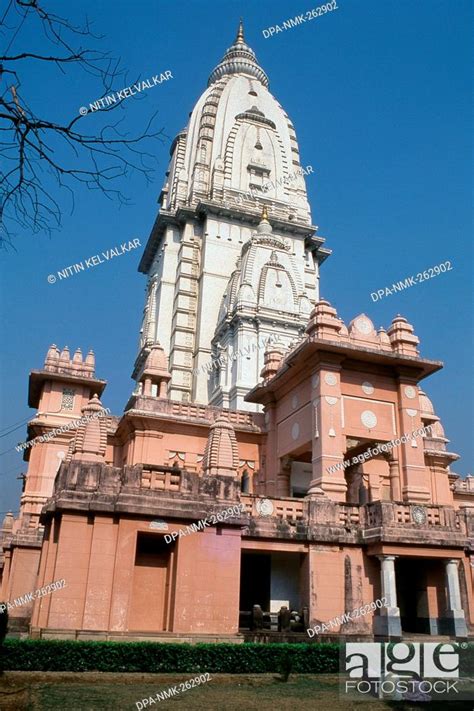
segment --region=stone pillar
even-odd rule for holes
[[[381,477],[378,471],[367,471],[368,476],[369,500],[370,502],[379,501],[382,499],[381,493],[382,488],[381,483]],[[378,464],[377,460],[374,464]]]
[[[291,459],[288,457],[284,457],[278,461],[280,461],[280,468],[277,479],[277,489],[276,493],[278,497],[290,497],[291,493]]]
[[[415,503],[429,503],[431,499],[429,470],[425,465],[424,449],[422,435],[415,437],[408,436],[407,440],[400,443],[394,451],[394,456],[400,459],[402,476],[402,492],[403,500]],[[399,439],[422,427],[417,384],[413,379],[399,375],[398,382],[398,416],[400,427]]]
[[[316,497],[324,493],[332,499],[338,501],[345,502],[347,487],[343,469],[330,472],[330,468],[343,462],[345,449],[341,418],[341,397],[340,366],[334,365],[322,366],[318,373],[314,374],[312,384],[315,391],[313,398],[312,474],[312,478],[308,492],[309,496]]]
[[[398,502],[402,501],[401,492],[399,470],[399,463],[396,458],[389,459],[389,463],[391,495],[391,500]]]
[[[447,609],[446,613],[448,633],[453,634],[457,637],[467,637],[467,629],[464,610],[462,608],[459,580],[459,573],[458,569],[459,563],[459,559],[449,559],[445,561],[447,596]]]
[[[279,461],[277,455],[277,438],[276,415],[275,407],[274,403],[269,403],[265,408],[265,428],[267,433],[265,451],[265,492],[258,492],[273,496],[277,496],[277,479],[279,467]]]
[[[367,502],[361,498],[361,486],[363,481],[362,476],[362,468],[360,464],[354,465],[346,469],[346,475],[348,479],[347,503],[354,504],[364,504]]]
[[[374,616],[374,633],[376,636],[401,638],[402,634],[400,615],[400,611],[397,602],[396,584],[395,563],[396,556],[390,555],[381,555],[377,556],[381,563],[381,598],[386,598],[386,606],[381,608],[378,614]]]

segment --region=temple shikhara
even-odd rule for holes
[[[212,73],[184,128],[173,141],[158,213],[138,268],[147,277],[147,294],[132,377],[136,383],[122,415],[97,417],[107,405],[105,362],[96,366],[94,355],[51,346],[41,369],[31,371],[28,405],[36,411],[28,426],[28,440],[36,439],[23,453],[28,463],[19,516],[6,515],[0,533],[1,601],[11,601],[61,579],[65,587],[10,609],[10,631],[46,638],[241,641],[257,633],[265,640],[284,632],[307,641],[306,629],[383,598],[385,603],[364,617],[344,621],[331,635],[401,638],[415,634],[466,638],[473,628],[474,478],[463,479],[449,469],[456,460],[423,382],[443,364],[421,356],[413,326],[402,315],[378,329],[365,313],[344,324],[335,307],[319,295],[320,267],[331,253],[312,221],[295,129],[287,113],[269,91],[269,80],[246,41],[241,24],[234,42]],[[79,426],[44,440],[44,435],[83,417]]]

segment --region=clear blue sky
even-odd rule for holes
[[[321,291],[347,323],[360,312],[366,312],[378,326],[388,327],[393,317],[400,312],[414,325],[424,357],[443,360],[446,368],[423,383],[452,443],[448,447],[463,457],[452,469],[463,475],[472,470],[472,317],[471,130],[470,99],[472,2],[338,0],[339,9],[265,40],[261,30],[317,7],[317,3],[243,0],[172,2],[108,0],[83,0],[79,5],[43,0],[46,6],[78,23],[87,12],[102,39],[102,47],[121,57],[131,79],[148,78],[169,68],[175,78],[144,93],[144,100],[128,99],[121,109],[125,128],[137,131],[156,108],[167,139],[155,147],[159,163],[154,185],[147,187],[138,175],[121,186],[134,205],[121,209],[98,193],[75,188],[75,212],[71,213],[68,193],[55,194],[64,210],[62,228],[51,237],[19,233],[16,252],[2,253],[2,407],[0,429],[34,414],[27,406],[28,372],[41,367],[49,344],[96,351],[97,376],[109,381],[102,402],[119,415],[134,386],[130,376],[136,354],[146,278],[137,272],[141,249],[54,284],[48,284],[47,275],[137,236],[144,246],[156,214],[156,204],[167,165],[170,141],[183,126],[210,73],[234,38],[239,16],[244,17],[246,38],[270,78],[270,89],[294,121],[303,165],[312,165],[316,173],[306,179],[313,217],[333,254],[322,267]],[[38,114],[64,122],[102,94],[98,82],[88,74],[63,76],[51,67],[31,64],[21,88]],[[0,457],[0,510],[17,509],[20,485],[15,477],[26,468],[15,449]],[[453,270],[373,304],[369,293],[449,260]],[[11,48],[17,51],[38,47],[38,40],[26,22]],[[26,426],[0,440],[2,453],[25,439]],[[102,126],[106,118],[98,112],[83,119]]]

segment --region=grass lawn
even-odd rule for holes
[[[146,710],[166,706],[172,709],[216,711],[342,711],[359,710],[379,711],[386,709],[445,711],[467,709],[474,710],[474,702],[454,702],[409,704],[401,702],[385,702],[376,700],[355,702],[339,698],[338,675],[291,675],[287,683],[280,681],[277,674],[239,675],[217,674],[201,686],[193,688],[169,699],[150,704]],[[103,673],[7,672],[0,679],[0,711],[52,711],[56,710],[79,711],[116,711],[137,709],[136,702],[193,678],[193,674],[183,675]]]

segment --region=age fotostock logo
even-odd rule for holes
[[[459,662],[460,651],[464,649],[466,645],[454,643],[413,643],[409,642],[387,643],[373,642],[375,643],[346,643],[345,648],[345,657],[341,667],[344,677],[342,693],[358,699],[383,698],[390,698],[394,700],[410,699],[417,695],[432,699],[458,698]]]

